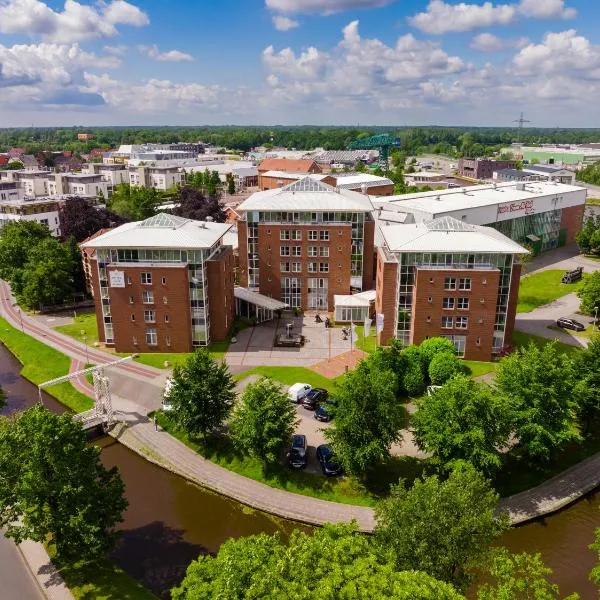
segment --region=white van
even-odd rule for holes
[[[170,377],[166,380],[163,394],[162,407],[161,406],[162,411],[167,412],[172,411],[172,404],[170,403],[169,396],[173,383]]]
[[[300,403],[305,397],[312,388],[312,386],[308,384],[300,383],[296,383],[289,387],[288,392],[288,396],[291,402]]]

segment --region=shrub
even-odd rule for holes
[[[435,355],[429,365],[429,376],[430,380],[433,385],[441,385],[443,384],[461,371],[461,363],[460,361],[453,352],[442,352]]]

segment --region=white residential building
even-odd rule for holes
[[[129,168],[129,182],[131,186],[140,187],[152,188],[163,191],[166,191],[178,185],[182,184],[185,180],[185,173],[177,166],[140,166]]]
[[[106,199],[109,195],[109,184],[100,174],[80,173],[56,173],[53,181],[48,182],[49,195],[72,195],[88,197],[98,197],[101,192]]]
[[[50,198],[30,200],[16,199],[3,199],[2,186],[7,184],[0,184],[0,228],[12,221],[35,221],[48,227],[54,236],[60,236],[59,207],[66,199]]]

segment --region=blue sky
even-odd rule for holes
[[[0,126],[167,124],[373,124],[508,125],[522,111],[538,126],[597,126],[600,73],[600,2],[593,0],[333,0],[44,0],[0,0]]]

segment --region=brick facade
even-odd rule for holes
[[[235,317],[234,282],[235,271],[233,249],[229,246],[223,246],[220,252],[207,261],[208,297],[210,316],[210,340],[215,341],[227,339],[228,334]]]
[[[243,287],[248,287],[248,247],[247,236],[248,228],[246,220],[237,220],[238,242],[238,246],[239,276],[239,284]]]
[[[521,264],[514,264],[512,269],[511,280],[510,293],[507,314],[507,319],[505,329],[505,344],[507,345],[512,344],[512,340],[514,331],[520,281],[522,266]]]
[[[397,292],[398,262],[387,261],[383,249],[377,249],[376,293],[375,308],[376,314],[384,314],[384,325],[383,330],[377,334],[377,341],[378,345],[388,345],[395,336],[395,325],[397,306]]]
[[[566,245],[575,243],[575,236],[582,226],[584,215],[585,205],[580,205],[562,209],[561,225],[561,229],[566,230],[566,239],[565,241]]]
[[[458,168],[460,175],[476,179],[492,179],[494,172],[504,169],[514,169],[516,164],[515,160],[497,160],[478,158],[474,159],[468,158],[460,158]]]
[[[482,270],[466,269],[439,269],[417,268],[415,272],[415,281],[412,300],[413,305],[410,342],[417,345],[427,338],[445,335],[466,335],[466,344],[464,358],[470,360],[487,361],[491,359],[497,299],[501,272],[497,269]],[[460,279],[468,279],[471,283],[471,290],[458,290]],[[456,290],[445,290],[446,278],[453,278],[456,283]],[[461,317],[467,317],[467,328],[456,328],[456,320]],[[458,308],[458,299],[468,298],[469,308],[464,310]],[[442,327],[442,317],[451,317],[453,326],[449,328]],[[444,298],[453,298],[454,308],[444,309]]]

